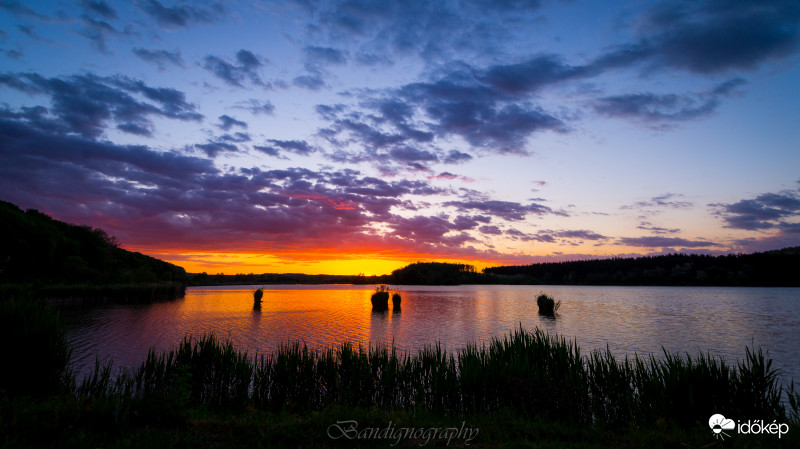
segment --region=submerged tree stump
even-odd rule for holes
[[[400,309],[401,301],[401,297],[398,293],[394,293],[392,297],[393,309],[398,310]]]
[[[256,309],[260,309],[263,295],[263,290],[261,289],[257,289],[254,293],[254,304],[253,308]]]
[[[371,297],[371,302],[374,310],[388,310],[389,292],[387,291],[378,291],[373,293]]]

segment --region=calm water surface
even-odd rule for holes
[[[95,359],[113,359],[115,366],[135,367],[143,360],[150,346],[162,351],[173,348],[187,335],[199,336],[210,333],[233,342],[236,347],[251,354],[268,354],[284,342],[299,340],[316,349],[347,341],[366,344],[394,344],[399,350],[412,351],[437,341],[451,351],[473,342],[487,342],[521,325],[528,330],[537,327],[577,340],[584,354],[608,346],[615,355],[660,354],[662,346],[670,352],[710,352],[731,362],[743,358],[746,346],[753,344],[767,350],[786,379],[800,380],[800,288],[511,286],[405,286],[398,288],[403,298],[401,311],[372,312],[369,298],[375,286],[327,285],[265,286],[261,311],[252,310],[252,286],[199,287],[189,288],[185,298],[169,302],[141,305],[121,305],[62,311],[73,352],[73,363],[80,374],[92,369]],[[535,298],[542,291],[563,302],[557,320],[538,316]]]

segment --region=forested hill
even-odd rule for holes
[[[536,264],[521,266],[504,266],[487,268],[483,270],[488,282],[534,284],[603,285],[639,285],[744,286],[800,286],[800,246],[780,250],[758,253],[715,256],[678,254],[633,258],[614,258],[610,259]]]
[[[115,238],[108,236],[103,230],[69,224],[52,218],[35,210],[23,211],[16,205],[0,200],[0,284],[32,283],[37,284],[92,284],[97,285],[120,284],[136,284],[162,282],[185,282],[186,273],[183,268],[136,252],[132,252],[119,248]]]
[[[415,262],[400,269],[394,270],[390,276],[390,283],[400,285],[450,285],[483,283],[486,277],[476,272],[474,266],[470,265],[449,263],[433,262]]]

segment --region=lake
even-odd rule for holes
[[[73,364],[80,375],[93,369],[95,358],[114,361],[114,366],[136,367],[144,359],[150,346],[162,351],[173,348],[187,335],[199,336],[210,333],[251,354],[269,354],[282,343],[298,340],[317,350],[347,341],[366,344],[392,344],[401,351],[412,351],[435,342],[452,351],[474,342],[481,343],[504,335],[521,325],[525,329],[539,328],[577,340],[584,356],[591,350],[609,348],[615,355],[662,354],[662,347],[671,352],[709,352],[730,362],[742,359],[747,345],[765,348],[785,378],[800,381],[800,288],[686,287],[508,286],[504,285],[410,286],[396,287],[402,296],[401,311],[373,312],[369,298],[375,286],[333,285],[266,285],[261,311],[253,311],[253,286],[190,287],[183,299],[149,304],[113,305],[82,309],[65,309],[61,312],[73,352]],[[539,316],[535,298],[541,291],[563,302],[556,319]]]

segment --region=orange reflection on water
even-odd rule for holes
[[[256,287],[207,287],[191,289],[191,302],[186,304],[179,315],[185,318],[185,325],[193,328],[194,333],[214,332],[218,337],[226,337],[244,347],[262,354],[270,353],[281,343],[297,341],[306,343],[310,348],[318,349],[330,346],[334,342],[365,342],[369,340],[369,314],[371,309],[370,296],[374,286],[327,286],[323,289],[312,286],[268,286],[263,288],[264,294],[260,310],[253,310],[253,293]]]
[[[314,350],[338,346],[343,342],[393,345],[400,351],[412,351],[437,342],[451,352],[471,343],[486,343],[493,337],[503,337],[520,325],[529,330],[538,327],[577,341],[584,355],[595,349],[609,348],[616,356],[660,354],[662,347],[671,352],[707,352],[735,361],[744,355],[744,347],[753,344],[769,350],[777,368],[800,380],[800,366],[796,358],[796,343],[800,337],[800,289],[548,286],[398,286],[402,299],[401,309],[373,313],[370,298],[375,286],[331,285],[265,286],[261,310],[253,310],[254,286],[190,287],[184,299],[150,304],[131,304],[62,311],[77,371],[84,374],[94,366],[95,357],[116,359],[116,366],[137,366],[146,356],[148,348],[172,349],[187,335],[198,336],[211,333],[250,354],[271,354],[282,343],[300,341]],[[563,302],[557,319],[538,316],[535,298],[541,290]]]

